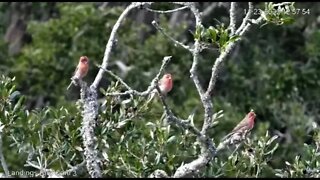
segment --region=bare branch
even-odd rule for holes
[[[218,2],[211,2],[211,4],[207,7],[206,8],[202,13],[203,17],[205,17],[209,15],[217,6],[218,8]]]
[[[235,42],[232,42],[227,45],[225,49],[219,56],[216,60],[212,68],[212,71],[211,76],[208,87],[206,92],[206,96],[211,97],[213,89],[214,89],[218,74],[218,70],[220,69],[220,65],[221,66],[223,61],[230,52],[234,46],[235,44]]]
[[[199,41],[197,39],[194,44],[195,44],[195,47],[193,51],[192,50],[193,58],[193,62],[190,71],[190,76],[192,79],[195,85],[197,90],[201,100],[202,98],[203,100],[202,96],[204,93],[204,91],[201,85],[201,83],[198,76],[197,72],[197,68],[199,59],[199,54],[201,50],[201,46]]]
[[[147,10],[151,12],[163,14],[170,13],[172,13],[183,10],[189,8],[186,6],[184,6],[182,7],[170,10],[163,11],[159,10],[149,9],[151,8],[144,8]]]
[[[120,77],[116,75],[111,71],[104,68],[100,65],[97,66],[102,69],[107,73],[113,77],[126,87],[128,90],[132,91],[132,88],[123,81]]]
[[[253,12],[253,9],[254,7],[252,2],[248,2],[248,4],[249,8],[247,13],[240,26],[235,33],[235,34],[239,35],[240,32],[244,29],[247,24],[247,23]]]
[[[130,87],[131,86],[126,85],[126,86],[128,90],[124,92],[107,93],[104,95],[109,96],[115,96],[132,95],[141,96],[145,96],[149,95],[151,91],[155,88],[156,84],[160,78],[161,74],[165,71],[164,70],[168,64],[172,57],[173,56],[165,56],[163,59],[163,61],[158,73],[154,79],[153,79],[148,87],[145,91],[141,92],[135,90]],[[114,77],[118,80],[121,79],[121,78],[115,75]],[[104,70],[103,68],[102,70]],[[121,81],[123,81],[122,79]]]
[[[283,3],[273,4],[273,6],[278,6],[289,5],[293,3],[294,2],[281,2]]]
[[[104,54],[103,60],[102,67],[106,69],[108,65],[111,52],[113,44],[116,38],[116,34],[122,22],[131,10],[137,7],[139,7],[146,4],[151,4],[151,2],[133,2],[135,3],[131,3],[122,13],[113,27],[108,41],[106,47]],[[95,79],[90,88],[92,89],[96,89],[102,78],[104,71],[101,69],[100,69]]]
[[[236,28],[236,2],[231,2],[230,9],[230,21],[229,28],[231,31],[231,35],[234,35]]]
[[[174,42],[174,44],[175,44],[179,45],[185,49],[189,50],[190,52],[190,47],[186,45],[185,45],[182,43],[176,40],[166,33],[163,29],[163,28],[160,27],[158,23],[154,20],[153,19],[152,24],[157,30],[158,30],[165,36],[170,39],[170,40]]]
[[[67,175],[74,173],[76,176],[76,172],[85,167],[86,161],[84,161],[79,164],[75,166],[74,166],[67,170],[61,173]]]
[[[239,34],[241,36],[243,36],[245,32],[247,32],[251,26],[251,25],[252,24],[248,23]],[[263,18],[261,15],[258,19],[254,20],[255,22],[255,24],[259,24],[262,23],[263,19]]]

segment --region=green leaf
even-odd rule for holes
[[[167,143],[170,143],[175,141],[176,140],[176,136],[171,136],[167,141]]]
[[[228,35],[227,31],[223,30],[220,32],[220,36],[219,43],[220,47],[222,47],[226,44],[228,36]]]
[[[24,99],[23,95],[21,98],[20,96],[20,98],[14,107],[13,112],[17,112],[18,109],[22,106],[22,102]]]
[[[208,33],[212,42],[212,43],[216,42],[217,36],[217,31],[214,27],[210,26],[207,30]]]

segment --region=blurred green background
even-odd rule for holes
[[[0,2],[0,60],[1,84],[0,115],[1,123],[5,125],[2,133],[4,144],[3,150],[10,171],[31,170],[36,169],[23,166],[28,159],[58,171],[69,169],[67,164],[76,165],[83,161],[81,131],[81,116],[77,100],[79,96],[79,88],[73,86],[68,92],[66,89],[80,56],[85,55],[90,58],[90,69],[85,81],[91,84],[99,69],[93,64],[101,64],[106,44],[113,26],[120,14],[129,3],[120,2],[98,3],[33,2],[21,3]],[[309,9],[311,14],[296,14],[294,24],[278,26],[272,24],[261,27],[254,25],[228,56],[220,73],[213,99],[215,111],[224,110],[224,116],[219,120],[219,124],[209,132],[215,144],[236,125],[250,109],[254,109],[257,115],[257,123],[245,147],[233,154],[227,152],[207,165],[206,169],[200,177],[313,177],[319,172],[312,170],[320,166],[318,147],[320,138],[317,137],[319,118],[320,54],[319,3],[297,3],[294,7]],[[156,100],[148,107],[137,112],[146,99],[136,98],[128,104],[121,104],[117,98],[105,97],[100,92],[99,97],[102,104],[97,122],[96,134],[98,138],[98,147],[101,166],[105,177],[145,177],[155,170],[163,169],[171,176],[182,162],[186,163],[196,158],[200,152],[193,135],[179,127],[163,125],[161,103]],[[194,123],[200,128],[202,124],[203,109],[189,72],[192,61],[192,55],[166,38],[152,26],[151,22],[155,20],[173,37],[186,44],[193,44],[194,18],[187,9],[176,13],[162,15],[135,8],[120,27],[115,45],[111,53],[109,69],[121,77],[132,87],[140,91],[144,91],[158,71],[164,56],[173,56],[166,72],[173,73],[174,87],[167,97],[170,106],[179,117],[186,119],[191,112],[195,112]],[[200,11],[205,11],[203,25],[207,27],[222,24],[229,25],[229,2],[202,2],[198,4]],[[199,74],[203,87],[207,86],[211,73],[211,68],[219,52],[207,50],[200,55]],[[125,89],[111,77],[105,75],[99,88],[109,92]],[[242,20],[247,3],[242,2],[237,5],[237,28]],[[177,6],[166,3],[157,3],[151,7],[157,9],[171,9]],[[245,153],[250,148],[255,154],[253,159]],[[272,143],[266,141],[274,135],[279,137]],[[22,93],[14,98],[10,97],[15,90]],[[255,8],[264,8],[264,3],[255,3]],[[76,176],[88,177],[85,170]],[[125,119],[131,119],[125,124],[118,123]],[[214,6],[213,10],[209,12],[208,7]],[[267,153],[268,149],[275,148],[272,152]]]

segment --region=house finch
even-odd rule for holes
[[[172,90],[173,84],[172,75],[170,74],[166,74],[159,80],[158,84],[160,91],[163,96],[166,96],[168,92],[170,92]],[[147,102],[147,104],[151,101],[157,92],[158,92],[157,89],[154,89],[151,93],[151,94]]]
[[[255,119],[256,115],[252,109],[244,118],[241,122],[237,124],[237,126],[227,135],[222,139],[222,143],[219,145],[217,149],[220,149],[223,145],[228,144],[237,144],[243,140],[246,136],[247,134],[254,126]]]
[[[78,64],[74,73],[73,77],[71,79],[72,81],[67,88],[67,90],[70,88],[73,83],[75,83],[75,81],[80,80],[84,77],[85,77],[88,71],[89,67],[89,59],[85,56],[81,56]]]

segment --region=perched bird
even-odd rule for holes
[[[166,96],[168,92],[170,92],[172,90],[173,86],[173,82],[172,75],[168,73],[166,74],[164,74],[163,77],[159,80],[158,84],[160,91],[163,96]],[[146,104],[148,104],[154,97],[158,92],[157,89],[155,89],[151,92]]]
[[[252,109],[244,118],[241,122],[237,124],[235,128],[227,135],[222,139],[220,144],[217,149],[220,149],[223,145],[228,144],[237,144],[243,140],[244,140],[248,132],[254,127],[255,119],[256,115]]]
[[[168,92],[170,92],[172,90],[173,84],[172,75],[170,74],[166,74],[159,80],[159,84],[158,85],[162,95],[166,96]]]
[[[72,84],[76,84],[75,82],[78,80],[80,80],[87,75],[87,74],[89,67],[89,58],[88,60],[87,56],[81,56],[78,64],[74,73],[73,77],[71,79],[72,81],[67,88],[67,91],[71,86]]]

